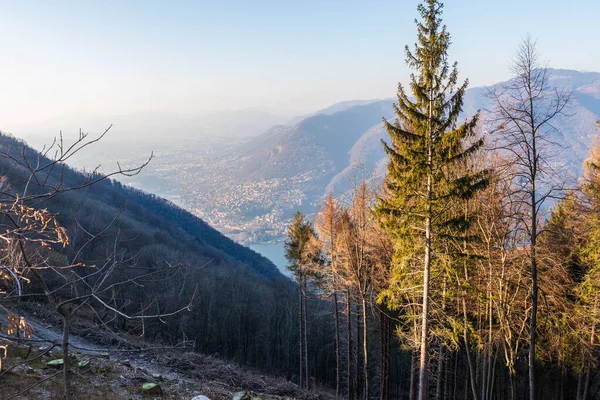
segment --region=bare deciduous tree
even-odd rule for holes
[[[564,186],[556,181],[552,171],[551,161],[553,148],[557,145],[553,139],[556,129],[553,124],[558,116],[565,115],[572,94],[566,90],[552,87],[548,69],[541,63],[535,42],[528,35],[518,49],[511,71],[516,75],[508,83],[489,91],[489,95],[493,103],[493,109],[490,120],[499,134],[497,145],[507,156],[510,163],[516,167],[513,176],[514,189],[513,194],[528,208],[528,215],[521,217],[521,222],[527,231],[528,239],[531,280],[531,301],[529,349],[529,391],[531,400],[536,400],[535,366],[536,362],[535,348],[537,329],[539,287],[538,282],[538,265],[537,244],[544,215],[544,207],[549,199],[561,197]]]

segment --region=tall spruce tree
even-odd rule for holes
[[[410,87],[415,100],[410,98],[402,84],[398,85],[398,103],[394,105],[397,117],[395,123],[384,121],[391,143],[382,142],[389,159],[385,189],[378,199],[376,209],[382,225],[393,237],[396,252],[392,265],[392,276],[389,287],[381,296],[393,308],[399,308],[397,303],[405,299],[407,288],[402,282],[404,277],[416,275],[409,270],[418,263],[422,266],[422,290],[417,297],[421,301],[420,324],[418,338],[419,365],[418,400],[425,400],[427,396],[428,342],[430,335],[430,284],[432,267],[446,247],[441,242],[449,237],[448,231],[457,237],[468,227],[469,215],[447,212],[457,202],[466,201],[487,184],[486,171],[477,172],[460,168],[466,158],[481,148],[484,140],[475,138],[475,129],[479,114],[457,125],[468,81],[457,87],[458,74],[457,65],[449,65],[447,52],[450,42],[450,36],[441,20],[443,4],[435,0],[426,0],[417,7],[422,20],[417,20],[418,41],[413,52],[406,45],[406,63],[416,72],[411,75]]]

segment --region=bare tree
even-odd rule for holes
[[[337,237],[340,226],[340,219],[338,207],[332,195],[330,194],[318,211],[315,218],[315,227],[323,247],[324,251],[328,257],[328,262],[325,276],[330,279],[323,279],[324,283],[328,284],[327,292],[331,294],[333,300],[334,310],[335,332],[336,372],[336,395],[340,396],[341,370],[340,328],[338,296],[339,284],[338,259],[338,251],[336,247]]]
[[[92,311],[102,324],[106,325],[98,313],[99,308],[104,308],[125,319],[143,319],[168,316],[189,308],[189,304],[183,308],[170,312],[160,312],[155,315],[146,311],[153,303],[135,313],[128,313],[112,305],[110,300],[116,288],[157,277],[166,278],[165,271],[158,269],[142,271],[118,280],[113,275],[118,269],[135,262],[135,257],[125,256],[118,248],[120,234],[116,236],[113,251],[101,266],[87,266],[79,260],[81,248],[70,262],[54,263],[48,255],[51,251],[63,249],[71,244],[67,230],[58,223],[57,215],[42,207],[46,202],[63,193],[83,189],[114,176],[132,176],[138,174],[148,163],[152,156],[141,165],[133,168],[123,168],[118,164],[114,172],[100,173],[98,168],[83,176],[77,175],[79,181],[72,181],[72,172],[65,164],[73,155],[103,138],[111,127],[95,138],[88,138],[88,134],[81,132],[73,144],[66,145],[61,134],[51,145],[37,152],[21,142],[0,147],[0,158],[11,165],[13,172],[12,181],[7,177],[0,177],[0,276],[4,289],[0,289],[0,305],[13,303],[25,298],[40,298],[46,300],[63,319],[63,333],[62,338],[64,395],[67,400],[72,397],[70,381],[69,356],[69,333],[72,319],[77,312],[85,307]],[[9,320],[14,321],[9,328],[9,334],[30,336],[33,331],[23,316],[9,314]],[[87,232],[89,237],[83,248],[106,232],[118,219],[118,214],[109,225],[100,232],[94,234]],[[29,292],[24,289],[29,286],[31,276],[36,281],[42,292]],[[166,275],[176,273],[179,268],[168,265]],[[55,342],[51,348],[58,346]]]
[[[531,279],[531,303],[529,349],[529,391],[531,400],[536,400],[535,366],[536,362],[535,348],[537,331],[537,318],[539,289],[538,284],[538,237],[541,232],[540,226],[544,216],[544,207],[550,199],[561,197],[564,186],[554,180],[551,167],[552,151],[556,144],[552,139],[557,130],[553,124],[558,116],[564,115],[571,98],[571,92],[551,86],[548,69],[541,63],[535,42],[528,36],[523,41],[517,51],[512,68],[515,77],[507,83],[489,91],[489,95],[493,103],[493,109],[490,119],[499,135],[498,148],[507,154],[509,161],[516,169],[513,175],[514,188],[512,193],[528,208],[528,215],[521,216],[521,222],[527,231]]]

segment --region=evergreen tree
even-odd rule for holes
[[[389,158],[385,191],[378,199],[376,211],[382,225],[394,239],[396,252],[392,266],[392,277],[389,288],[381,295],[394,308],[398,308],[398,302],[406,295],[403,279],[416,275],[409,270],[419,263],[422,267],[422,291],[419,295],[421,303],[419,338],[419,400],[425,400],[427,392],[428,342],[430,335],[430,289],[431,271],[444,247],[441,242],[447,238],[450,229],[457,238],[467,225],[469,215],[448,213],[448,207],[457,201],[467,200],[486,185],[486,171],[475,172],[458,168],[458,165],[482,146],[484,140],[475,138],[474,132],[478,118],[478,114],[457,126],[468,81],[457,87],[458,75],[457,65],[449,65],[447,52],[450,42],[450,36],[442,22],[441,17],[443,5],[435,0],[428,0],[417,6],[422,20],[417,22],[418,42],[413,52],[406,46],[406,63],[417,72],[411,75],[410,87],[415,100],[410,98],[402,84],[398,85],[398,103],[394,105],[397,118],[394,124],[384,121],[391,143],[382,143]]]

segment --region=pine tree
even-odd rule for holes
[[[457,126],[468,81],[457,87],[458,75],[457,64],[449,66],[447,52],[450,42],[450,36],[441,20],[443,4],[435,0],[428,0],[417,6],[422,20],[417,22],[418,42],[413,52],[406,46],[406,60],[408,65],[417,72],[411,75],[410,87],[415,100],[410,98],[402,84],[398,85],[398,103],[394,106],[397,117],[395,124],[384,121],[391,143],[382,143],[389,159],[384,193],[379,197],[376,210],[382,225],[394,239],[396,252],[392,267],[392,277],[390,285],[383,295],[393,307],[398,308],[398,299],[404,296],[407,289],[401,284],[404,277],[415,275],[408,272],[419,259],[422,266],[422,282],[419,345],[419,400],[425,400],[427,393],[428,343],[430,336],[430,281],[432,265],[436,263],[436,252],[442,252],[440,232],[451,228],[457,234],[467,226],[468,215],[451,215],[446,211],[452,202],[468,199],[486,184],[486,171],[474,172],[454,167],[482,147],[483,139],[475,139],[475,130],[478,114]]]

